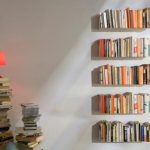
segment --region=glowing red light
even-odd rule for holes
[[[0,51],[0,65],[5,65],[6,64],[5,60],[5,56],[4,52]]]

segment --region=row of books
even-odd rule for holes
[[[138,66],[119,66],[121,67],[112,66],[108,64],[109,65],[104,65],[99,67],[99,81],[100,85],[133,85],[137,85],[150,84],[150,66],[149,64],[145,64]]]
[[[117,142],[115,143],[122,142],[150,142],[150,124],[149,122],[141,123],[138,121],[131,121],[125,124],[119,121],[115,121],[111,122],[110,121],[102,120],[97,123],[98,127],[98,132],[97,130],[99,137],[99,142],[105,143],[106,142]]]
[[[148,38],[138,38],[128,37],[126,38],[112,39],[101,39],[98,41],[99,45],[99,57],[145,57],[150,56],[150,39]]]
[[[135,10],[128,8],[124,10],[116,10],[108,9],[101,13],[100,12],[99,19],[99,28],[149,28],[150,26],[150,8],[141,9]]]
[[[137,94],[132,94],[134,93],[127,92],[127,93],[112,95],[108,94],[104,95],[98,95],[99,99],[99,110],[100,114],[132,114],[149,113],[150,111],[150,94],[141,93]]]
[[[11,98],[12,92],[10,88],[10,82],[9,78],[5,77],[2,77],[1,75],[0,80],[0,145],[2,145],[9,142],[12,142],[14,138],[13,139],[13,134],[11,130],[10,132],[10,121],[7,116],[7,112],[12,108],[11,102]]]
[[[20,105],[22,106],[22,112],[23,116],[22,121],[24,122],[24,126],[22,129],[21,127],[17,128],[16,132],[17,134],[16,139],[17,143],[25,146],[29,148],[33,148],[39,144],[43,139],[43,137],[42,133],[41,128],[37,126],[37,122],[40,118],[39,109],[38,105],[36,105],[32,103],[27,103],[29,104],[24,104]]]

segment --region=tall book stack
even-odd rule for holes
[[[22,120],[24,123],[24,127],[22,128],[17,128],[17,133],[16,140],[18,143],[19,144],[23,145],[29,148],[33,148],[37,146],[43,139],[41,128],[37,126],[37,122],[40,118],[41,115],[39,113],[39,109],[38,105],[32,104],[33,103],[28,103],[26,104],[21,104],[22,108],[22,112],[23,116]]]
[[[13,142],[13,134],[11,130],[10,132],[10,121],[7,117],[7,113],[12,107],[11,103],[11,99],[12,93],[10,87],[10,80],[6,77],[0,77],[0,145],[3,145],[9,142]]]

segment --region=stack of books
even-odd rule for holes
[[[17,128],[16,131],[17,129],[16,133],[17,131],[16,142],[17,140],[18,144],[20,144],[24,145],[30,148],[33,148],[39,144],[43,139],[41,128],[37,126],[37,122],[39,119],[40,118],[39,109],[38,105],[33,104],[31,103],[27,103],[29,104],[24,104],[20,105],[22,106],[22,112],[23,116],[22,120],[24,123],[24,127],[22,128]]]
[[[136,114],[149,113],[150,111],[150,94],[141,93],[137,94],[129,93],[128,91],[128,93],[112,95],[108,94],[104,95],[98,95],[99,97],[99,110],[100,114]]]
[[[5,144],[9,142],[13,142],[13,135],[12,131],[8,130],[10,129],[10,121],[7,117],[7,112],[12,108],[11,101],[12,92],[10,88],[10,80],[8,78],[4,77],[0,77],[0,145],[1,145]]]
[[[99,42],[99,57],[106,57],[111,58],[120,57],[124,58],[122,57],[145,57],[150,56],[150,38],[140,38],[129,37],[125,38],[114,39],[100,39]]]
[[[150,124],[149,122],[141,123],[138,121],[131,121],[125,124],[119,121],[115,121],[111,122],[109,121],[103,120],[97,123],[98,127],[99,138],[99,142],[105,143],[106,142],[112,142],[116,143],[123,142],[150,142]]]
[[[111,85],[120,85],[124,86],[128,85],[132,86],[133,85],[137,85],[150,84],[150,66],[149,64],[145,64],[138,66],[130,66],[132,67],[126,66],[122,66],[118,67],[112,66],[108,64],[109,65],[100,66],[99,69],[99,84],[102,85],[106,85],[104,86]]]
[[[150,12],[150,8],[141,9],[135,10],[128,8],[124,10],[110,10],[108,9],[106,10],[102,13],[100,13],[99,20],[99,28],[150,28],[150,15],[149,17]]]

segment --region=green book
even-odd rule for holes
[[[148,56],[150,56],[150,45],[148,45]]]
[[[149,109],[149,113],[150,111],[150,100],[149,103],[149,107],[148,105]]]

